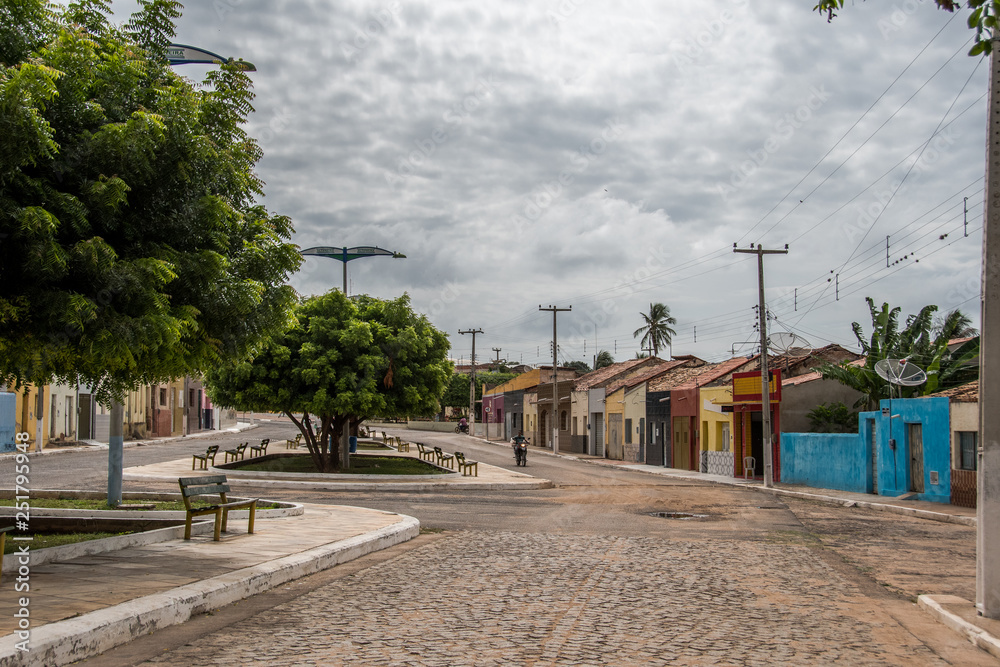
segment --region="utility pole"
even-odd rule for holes
[[[557,353],[558,349],[557,340],[557,313],[571,311],[572,307],[564,308],[560,308],[551,306],[544,308],[539,304],[539,311],[553,312],[553,355],[552,378],[553,394],[552,392],[553,407],[551,423],[553,435],[552,440],[552,450],[555,454],[559,451],[558,444],[559,425],[558,418],[558,398],[557,365]]]
[[[787,243],[784,249],[763,249],[759,243],[756,248],[739,249],[734,242],[734,253],[751,254],[756,254],[758,258],[759,304],[759,321],[761,348],[761,385],[762,429],[764,457],[764,487],[769,488],[773,487],[773,449],[771,433],[769,377],[767,353],[768,349],[763,264],[763,256],[769,254],[788,254],[788,248]]]
[[[1000,569],[996,561],[1000,546],[1000,488],[995,481],[1000,466],[1000,416],[997,412],[1000,396],[996,382],[1000,375],[1000,291],[1000,174],[1000,153],[996,150],[1000,137],[1000,59],[997,50],[1000,44],[994,42],[990,60],[988,119],[981,286],[981,327],[979,401],[979,432],[977,474],[977,582],[976,607],[981,615],[993,619],[1000,618]]]
[[[461,331],[458,332],[463,335],[472,334],[472,352],[471,369],[470,392],[470,407],[469,430],[469,435],[474,435],[475,411],[475,380],[476,376],[475,355],[475,351],[476,335],[484,332],[480,329]]]

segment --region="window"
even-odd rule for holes
[[[567,413],[564,409],[560,414],[560,430],[564,431],[568,429],[568,417]]]
[[[970,470],[975,471],[977,468],[977,432],[969,432],[957,432],[959,451],[959,465],[961,470]]]
[[[632,435],[632,419],[625,419],[625,444],[631,444],[633,440]]]
[[[167,404],[167,388],[160,388],[159,393],[159,405],[165,407]]]

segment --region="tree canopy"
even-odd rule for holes
[[[970,50],[969,55],[989,54],[992,49],[992,40],[996,35],[998,16],[1000,16],[1000,0],[968,0],[965,4],[971,11],[967,23],[970,28],[976,30],[976,42]],[[845,0],[820,0],[813,10],[826,15],[828,22],[837,16],[836,11],[843,8]],[[938,7],[946,11],[952,12],[962,7],[962,2],[953,0],[934,0]]]
[[[209,74],[203,90],[171,71],[164,57],[181,5],[174,0],[140,0],[138,10],[122,26],[111,25],[109,0],[82,0],[63,6],[41,0],[0,0],[0,124],[5,130],[0,152],[0,263],[6,278],[0,282],[0,381],[15,385],[78,380],[93,385],[103,401],[130,388],[201,371],[230,357],[243,358],[286,325],[295,294],[285,282],[301,261],[290,239],[292,222],[260,205],[264,185],[253,171],[262,151],[242,127],[252,109],[252,83],[240,68],[227,63]]]
[[[609,366],[615,363],[614,357],[609,350],[601,350],[596,354],[595,366],[595,370]]]
[[[305,299],[295,310],[295,326],[274,338],[256,357],[215,367],[205,377],[213,402],[243,410],[284,412],[301,430],[318,471],[338,470],[343,460],[339,442],[345,428],[352,430],[365,419],[375,416],[387,417],[428,416],[435,413],[453,369],[446,356],[449,348],[447,336],[432,326],[426,318],[413,312],[407,295],[389,301],[366,296],[346,297],[337,290]]]
[[[827,364],[817,368],[824,378],[834,379],[864,394],[854,406],[876,409],[881,399],[890,397],[889,383],[877,374],[874,364],[883,359],[907,359],[927,372],[927,381],[918,387],[893,387],[892,392],[895,397],[923,396],[972,381],[978,377],[978,365],[973,362],[979,355],[979,337],[960,344],[952,351],[948,343],[966,331],[969,319],[958,310],[950,311],[935,334],[933,316],[937,309],[934,305],[925,306],[920,312],[907,318],[904,326],[899,328],[900,307],[890,308],[886,302],[878,309],[871,298],[867,298],[872,320],[872,332],[870,338],[865,338],[861,325],[856,322],[851,326],[865,356],[865,363],[860,366],[845,362],[838,364]]]

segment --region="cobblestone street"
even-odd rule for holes
[[[810,547],[727,540],[696,541],[462,531],[455,533],[257,615],[240,625],[194,641],[145,664],[226,665],[548,665],[631,664],[668,665],[833,665],[948,665],[873,603],[871,591],[816,557]],[[886,593],[881,602],[899,605]]]

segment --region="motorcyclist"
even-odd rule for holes
[[[459,427],[462,432],[467,432],[468,428],[468,424],[467,419],[463,416],[459,421]]]
[[[528,442],[526,437],[523,434],[523,429],[518,434],[511,439],[512,447],[514,451],[516,461],[519,460],[518,451],[518,447],[522,444],[526,446]]]

